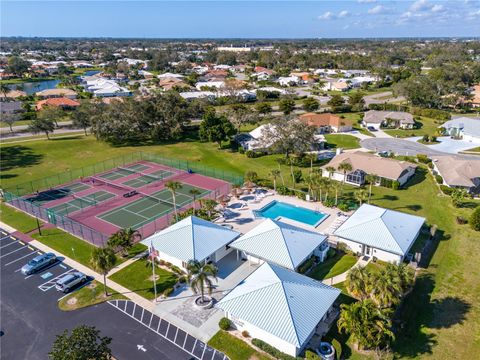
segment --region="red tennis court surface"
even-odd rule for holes
[[[215,199],[230,192],[231,184],[225,181],[187,171],[183,171],[150,161],[142,160],[87,177],[81,178],[76,181],[23,197],[26,201],[39,207],[45,209],[51,222],[68,231],[70,226],[76,235],[83,234],[84,230],[95,231],[103,234],[101,243],[91,236],[82,236],[87,240],[101,246],[109,236],[120,229],[130,227],[138,230],[143,239],[171,224],[174,214],[174,201],[172,192],[164,186],[169,181],[176,181],[182,185],[175,193],[177,211],[182,212],[194,206],[194,195],[197,200],[204,198]],[[68,219],[74,224],[69,224]]]

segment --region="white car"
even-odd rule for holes
[[[88,280],[86,275],[80,272],[72,272],[67,274],[61,278],[57,281],[55,286],[57,290],[57,291],[61,291],[65,293],[68,293],[71,289],[80,284],[83,284]]]

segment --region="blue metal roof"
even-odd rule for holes
[[[417,236],[420,229],[425,221],[425,218],[400,212],[382,208],[367,204],[363,204],[360,208],[341,225],[334,233],[336,236],[362,244],[403,256],[407,253]]]
[[[267,219],[232,243],[231,247],[245,252],[251,255],[282,266],[294,270],[311,255],[313,251],[323,243],[327,239],[324,235],[278,221]]]
[[[201,261],[229,243],[240,235],[240,233],[202,219],[194,216],[190,216],[151,236],[141,241],[141,243],[149,247],[153,244],[154,249],[186,262],[190,260],[196,260]]]
[[[273,264],[265,263],[254,272],[222,299],[216,306],[235,317],[249,323],[298,347],[302,347],[311,333],[332,305],[341,292],[339,289],[334,288],[295,272]]]

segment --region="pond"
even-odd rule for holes
[[[48,89],[52,89],[56,88],[57,84],[60,83],[60,80],[43,80],[45,81],[31,82],[26,82],[15,84],[7,85],[11,89],[16,89],[24,91],[29,95],[34,93]]]
[[[96,70],[89,70],[87,71],[86,71],[81,75],[86,76],[92,76],[101,72],[102,71]]]

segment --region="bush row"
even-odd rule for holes
[[[253,340],[252,338],[252,344],[274,357],[274,358],[282,360],[299,360],[303,358],[298,357],[294,357],[284,353],[263,341],[259,339],[254,338]]]

